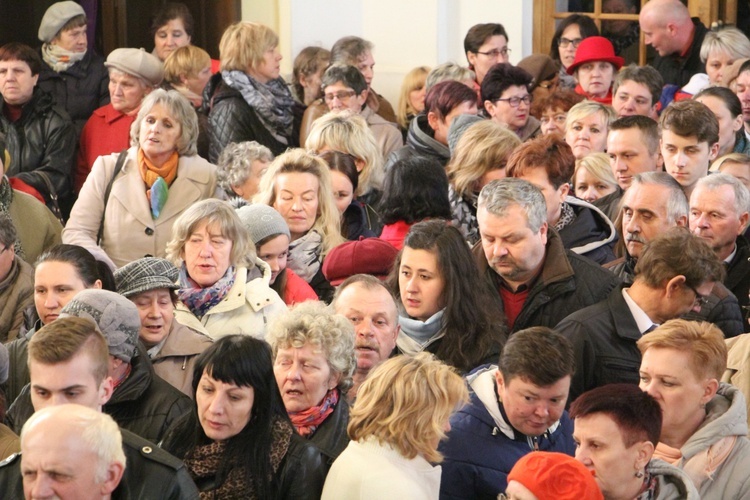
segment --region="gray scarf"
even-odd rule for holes
[[[290,243],[287,266],[296,274],[309,283],[319,270],[321,265],[321,256],[322,237],[316,230],[311,229],[307,234]]]

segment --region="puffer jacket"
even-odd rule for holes
[[[541,273],[532,286],[523,307],[514,324],[512,333],[533,326],[544,326],[552,328],[571,313],[604,300],[612,289],[620,283],[620,279],[590,260],[564,248],[560,237],[554,229],[549,228],[546,252]],[[485,277],[494,291],[500,296],[499,289],[501,278],[489,265],[480,241],[472,250],[481,275]]]
[[[721,383],[716,395],[706,406],[706,418],[699,428],[680,449],[682,457],[675,465],[683,469],[687,461],[725,437],[736,437],[733,447],[726,458],[702,485],[696,485],[701,497],[705,499],[750,499],[750,442],[747,437],[748,428],[744,396],[737,388],[725,383]]]
[[[193,403],[190,398],[176,389],[156,375],[143,346],[139,343],[137,354],[131,361],[131,373],[114,391],[109,401],[103,406],[102,411],[108,414],[122,427],[156,444],[161,440],[170,426],[180,417],[189,412]],[[18,433],[34,411],[30,395],[30,387],[28,383],[9,410],[6,419],[7,424]]]
[[[40,172],[44,172],[60,198],[70,197],[72,190],[72,170],[76,146],[75,129],[67,113],[60,107],[55,105],[53,97],[48,93],[37,87],[34,91],[30,101],[23,105],[22,116],[15,122],[11,123],[2,112],[5,102],[0,102],[0,130],[5,136],[7,149],[11,158],[10,165],[6,165],[6,175],[18,178],[25,183],[30,185],[45,197],[46,202],[50,203],[50,192]]]
[[[570,223],[562,228],[559,232],[565,248],[584,256],[602,265],[615,259],[613,247],[617,239],[617,232],[612,222],[600,209],[587,202],[567,195],[565,201],[574,211],[575,217]]]
[[[700,500],[701,498],[691,480],[689,476],[682,470],[662,460],[653,458],[646,466],[646,471],[653,477],[657,477],[658,485],[656,491],[656,495],[652,500]]]
[[[526,436],[515,430],[508,421],[498,399],[495,377],[498,368],[492,364],[477,369],[467,379],[470,390],[470,402],[450,418],[451,427],[446,440],[442,441],[438,449],[443,455],[440,495],[441,500],[458,499],[496,499],[499,493],[504,492],[507,485],[507,476],[514,465],[521,457],[535,450],[560,452],[573,456],[576,448],[572,435],[574,426],[566,411],[545,433],[537,437]]]
[[[253,108],[245,101],[240,92],[226,85],[220,73],[212,76],[204,91],[204,103],[201,111],[208,115],[209,147],[209,161],[215,164],[225,146],[231,142],[255,141],[269,148],[275,156],[283,153],[287,148],[298,147],[299,127],[303,110],[298,107],[293,108],[294,118],[294,123],[291,136],[287,138],[287,143],[279,142],[265,127]]]
[[[428,124],[426,113],[420,113],[410,123],[405,146],[395,151],[387,159],[385,169],[387,172],[394,163],[417,156],[421,156],[431,158],[436,160],[444,167],[450,158],[450,151],[448,146],[439,142],[434,139],[434,133]]]
[[[86,122],[96,109],[109,103],[110,99],[108,88],[109,78],[107,69],[104,65],[104,58],[96,54],[92,50],[88,50],[82,59],[66,70],[58,72],[53,69],[41,58],[41,48],[39,52],[42,62],[42,66],[37,85],[42,89],[52,95],[57,105],[66,110],[76,129],[76,137],[80,137],[81,131]]]

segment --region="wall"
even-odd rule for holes
[[[376,63],[373,87],[388,98],[395,106],[403,75],[417,65],[433,66],[450,60],[466,64],[463,48],[463,38],[469,27],[482,22],[500,22],[509,34],[509,46],[512,50],[511,62],[515,63],[532,52],[532,2],[528,0],[242,0],[242,20],[261,22],[270,26],[279,34],[282,56],[282,73],[290,75],[294,56],[308,44],[329,47],[342,36],[357,35],[370,41],[375,45],[374,56]]]

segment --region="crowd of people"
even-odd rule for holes
[[[52,4],[41,19],[38,49],[13,42],[0,47],[0,457],[2,498],[329,499],[697,500],[750,498],[750,323],[750,39],[736,27],[706,28],[679,0],[603,1],[609,12],[638,13],[638,23],[601,22],[576,13],[558,23],[549,52],[509,63],[508,35],[501,23],[476,24],[464,37],[465,62],[416,67],[406,75],[395,106],[374,90],[375,46],[358,36],[343,37],[329,48],[307,47],[297,55],[289,83],[280,74],[279,36],[264,24],[232,23],[221,37],[218,61],[192,43],[194,19],[183,3],[161,5],[150,23],[155,49],[117,48],[104,59],[88,44],[86,10],[69,0]],[[641,31],[650,50],[647,66],[632,62]]]

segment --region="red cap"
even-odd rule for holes
[[[584,465],[568,455],[562,453],[534,451],[529,453],[517,461],[507,477],[508,482],[516,480],[529,490],[540,500],[603,500],[603,496],[591,472]]]
[[[594,36],[583,39],[577,49],[574,61],[566,70],[569,75],[573,75],[574,71],[581,65],[589,62],[602,61],[611,63],[614,67],[615,72],[619,70],[624,64],[624,58],[615,55],[613,44],[606,38],[599,36]]]
[[[330,251],[324,259],[323,272],[326,278],[332,285],[337,286],[350,276],[357,274],[370,274],[382,280],[386,278],[392,269],[398,250],[389,243],[379,238],[367,238],[361,237],[356,241],[350,241],[339,245]]]

